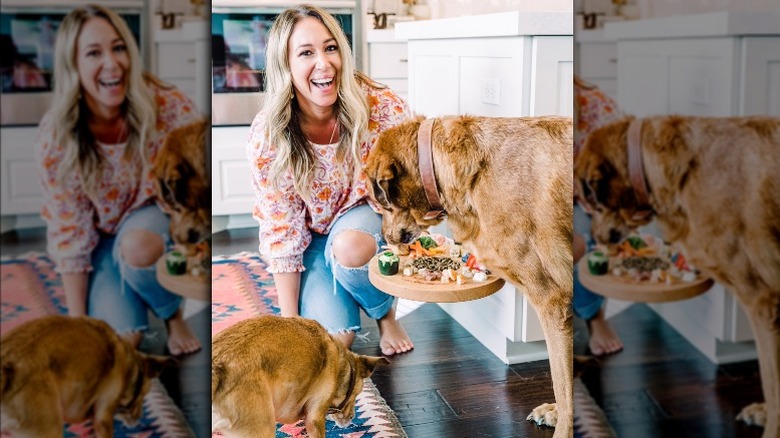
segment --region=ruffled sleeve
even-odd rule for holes
[[[303,263],[303,254],[311,241],[311,235],[306,223],[306,208],[304,202],[295,190],[291,175],[286,173],[276,188],[269,179],[269,171],[276,154],[272,146],[268,144],[263,135],[264,116],[262,112],[256,116],[251,126],[247,146],[247,156],[250,164],[252,185],[255,195],[255,204],[252,215],[259,222],[259,252],[269,258],[268,271],[272,273],[301,272],[305,270]]]
[[[99,235],[94,225],[95,210],[92,203],[82,189],[79,176],[73,175],[64,178],[62,182],[57,181],[57,173],[64,156],[64,146],[56,144],[52,118],[48,116],[41,121],[35,144],[35,155],[40,175],[44,198],[41,214],[47,225],[47,249],[54,259],[57,273],[84,273],[92,271],[91,260],[91,253],[98,243]]]

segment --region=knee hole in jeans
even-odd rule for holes
[[[333,238],[332,247],[333,256],[340,265],[351,268],[365,266],[376,253],[377,247],[376,241],[373,236],[363,231],[349,230],[345,230],[340,232]]]
[[[124,234],[120,242],[120,253],[123,260],[132,267],[147,267],[153,265],[162,255],[164,251],[164,244],[161,236],[151,231],[140,229],[133,229]]]

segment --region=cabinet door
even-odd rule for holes
[[[780,37],[750,37],[742,39],[742,47],[744,52],[743,79],[741,87],[744,91],[741,102],[740,115],[765,115],[780,116]]]
[[[533,37],[532,52],[532,64],[530,106],[530,116],[554,115],[573,116],[573,38],[568,36]]]
[[[5,127],[0,130],[0,143],[3,147],[1,156],[2,168],[2,184],[0,184],[0,202],[3,206],[2,215],[31,214],[39,214],[43,201],[43,192],[41,187],[39,174],[35,160],[33,147],[37,128],[13,128]]]
[[[251,213],[254,205],[254,195],[252,191],[250,169],[245,150],[249,126],[240,127],[217,127],[212,129],[212,216]]]

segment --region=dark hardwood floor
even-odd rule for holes
[[[197,353],[179,358],[177,366],[165,370],[160,379],[174,402],[179,406],[197,437],[202,438],[211,436],[210,418],[211,414],[210,393],[210,341],[211,333],[210,326],[211,318],[209,305],[205,305],[203,309],[195,313],[187,319],[204,348]],[[0,256],[16,256],[32,251],[45,252],[45,230],[40,228],[6,232],[0,235]],[[164,323],[150,315],[150,329],[141,346],[142,351],[153,354],[166,354],[166,334]]]
[[[646,305],[635,304],[609,320],[625,344],[625,351],[600,359],[600,366],[587,369],[582,377],[592,396],[602,407],[618,436],[635,438],[654,437],[760,437],[762,429],[747,426],[733,420],[742,408],[750,403],[762,400],[757,360],[719,366],[712,364],[709,360]],[[579,319],[575,324],[575,354],[584,354],[587,342],[586,327]]]
[[[410,438],[505,437],[552,437],[553,429],[536,425],[524,419],[534,407],[546,402],[554,402],[548,362],[544,361],[508,366],[503,363],[436,305],[426,304],[400,320],[415,344],[415,349],[411,352],[390,358],[391,365],[379,367],[372,378],[380,392],[394,411]],[[257,229],[239,229],[225,231],[215,234],[212,239],[214,254],[228,255],[244,251],[257,251]],[[375,322],[363,316],[363,329],[352,349],[360,354],[381,355],[378,330]]]
[[[525,420],[526,413],[539,404],[552,401],[551,381],[547,361],[507,366],[501,362],[437,306],[427,303],[401,320],[417,347],[412,352],[392,358],[389,366],[380,367],[372,378],[411,438],[490,437],[550,437],[553,429],[537,426]],[[644,304],[636,304],[609,320],[627,346],[622,353],[600,359],[600,365],[586,369],[582,378],[594,398],[603,408],[618,436],[632,438],[655,437],[760,437],[761,429],[748,427],[732,420],[747,403],[762,400],[757,361],[715,366]],[[165,384],[174,400],[183,408],[198,436],[209,435],[208,368],[209,353],[207,349],[184,359],[179,368],[165,376]],[[255,228],[219,232],[213,236],[214,255],[257,250]],[[45,248],[41,231],[3,233],[1,255],[12,255]],[[380,355],[376,323],[363,317],[364,337],[356,340],[354,350],[360,354]],[[208,345],[210,315],[207,308],[190,320],[204,344]],[[575,353],[584,354],[587,341],[585,324],[578,320],[575,324]]]

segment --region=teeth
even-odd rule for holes
[[[116,81],[100,81],[101,84],[105,86],[114,86],[119,84],[121,82],[118,80],[114,80]]]
[[[315,79],[311,81],[314,85],[320,88],[323,88],[329,85],[333,82],[333,79]]]

